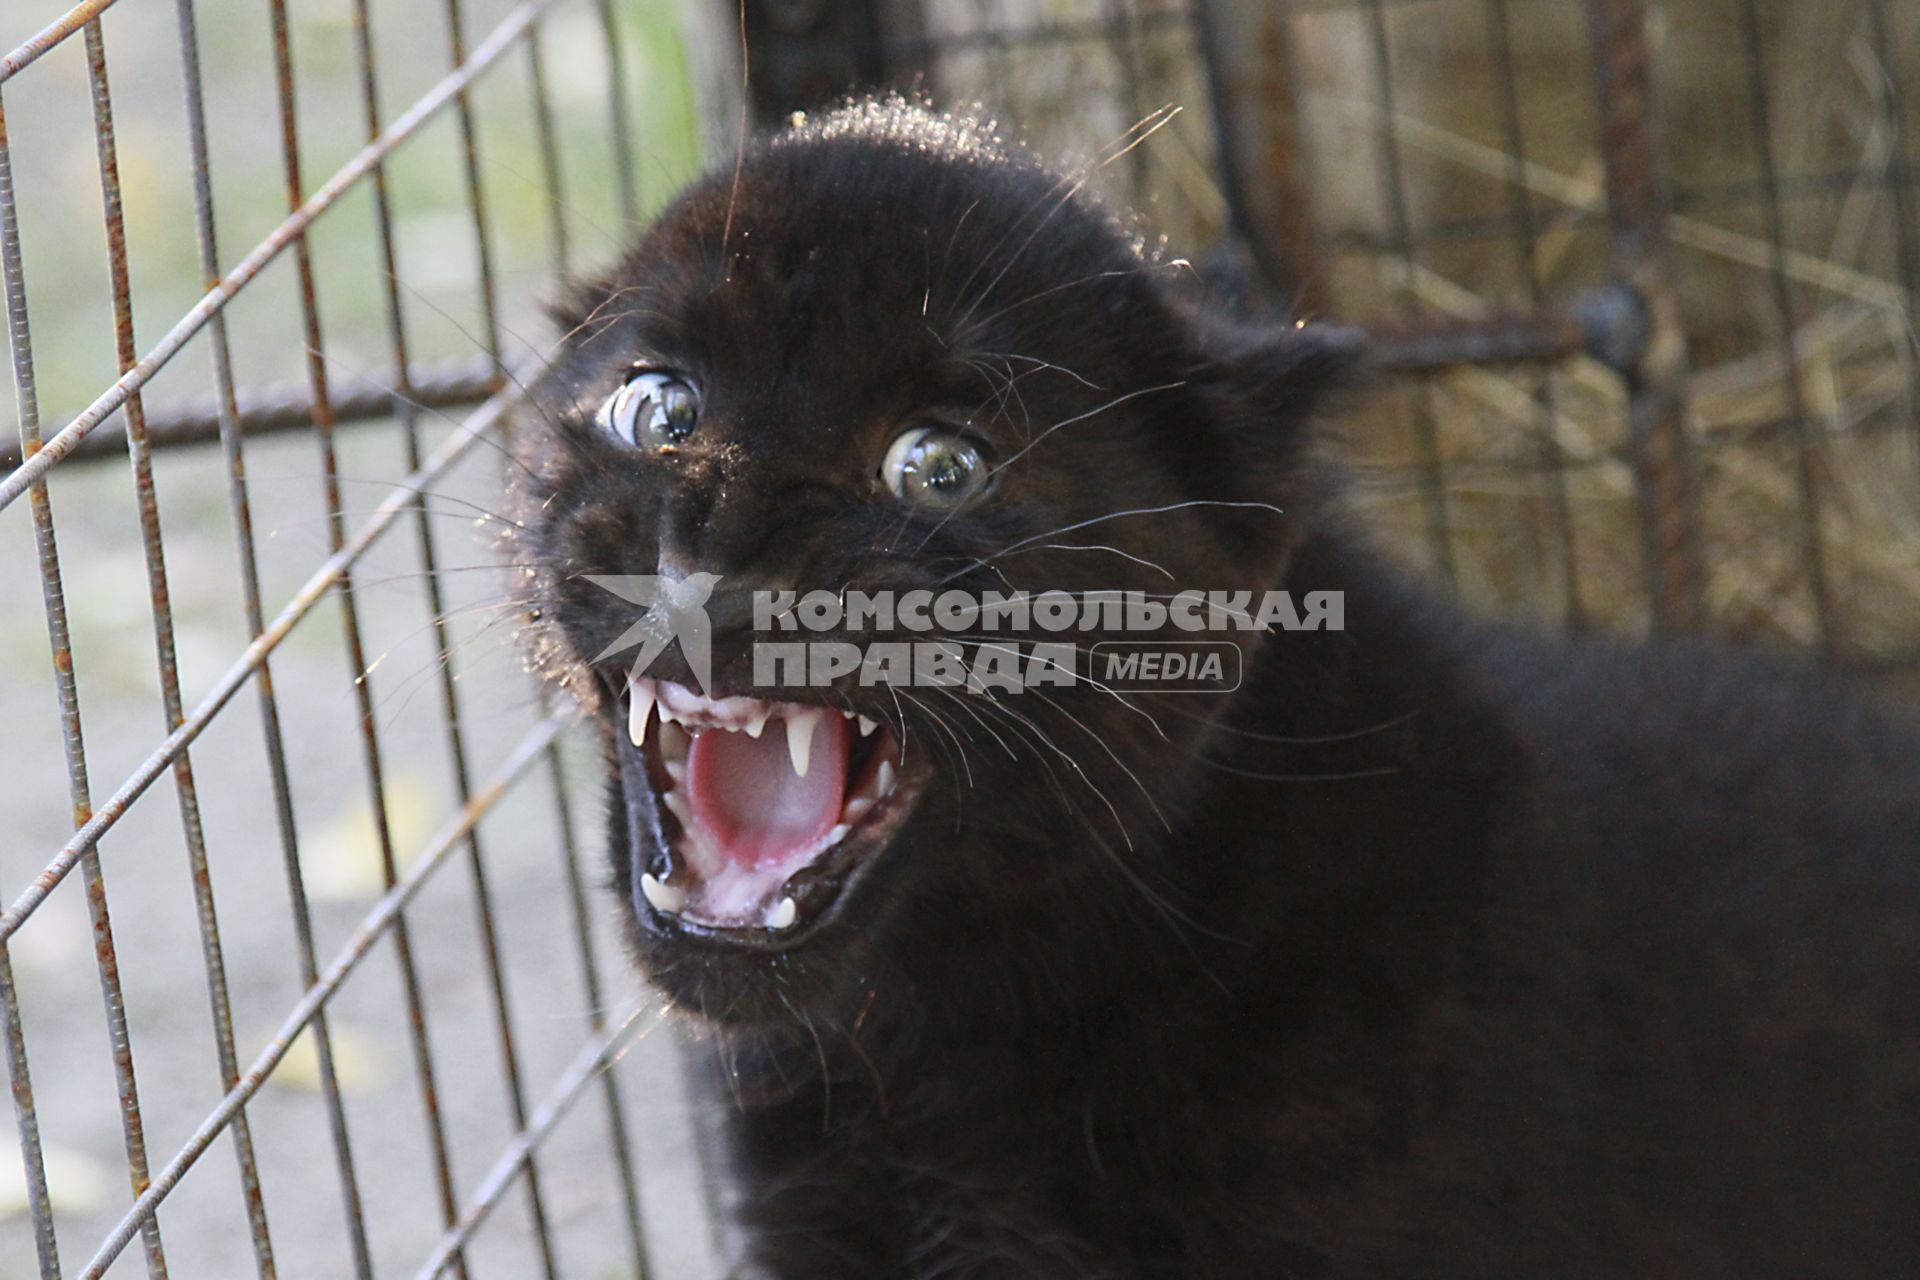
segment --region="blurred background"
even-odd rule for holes
[[[1381,377],[1327,426],[1364,518],[1391,552],[1487,612],[1604,630],[1702,629],[1735,644],[1795,648],[1903,692],[1920,692],[1920,371],[1911,319],[1920,270],[1920,8],[1889,0],[846,0],[97,0],[12,0],[0,15],[0,255],[5,262],[13,392],[0,402],[0,481],[21,462],[20,442],[100,419],[34,494],[0,506],[0,705],[9,785],[0,805],[0,1002],[21,1140],[0,1159],[0,1278],[88,1273],[230,1277],[432,1273],[456,1243],[476,1276],[712,1274],[712,1189],[679,1063],[682,1036],[626,972],[602,902],[598,766],[590,747],[550,723],[514,652],[515,584],[495,567],[502,410],[552,337],[540,309],[566,272],[595,268],[751,117],[772,123],[858,86],[891,84],[983,110],[1057,166],[1081,166],[1154,246],[1248,309],[1363,326],[1375,335]],[[352,966],[326,1004],[324,1043],[288,1013],[337,956]],[[154,1215],[129,1214],[138,1161],[180,1170]],[[204,232],[220,274],[239,270],[218,324],[202,312]],[[247,663],[253,576],[270,633],[271,687]],[[311,216],[288,225],[286,109]],[[270,1070],[241,1084],[246,1133],[208,1117],[255,1060]],[[169,357],[136,373],[137,406],[109,394],[128,351]],[[1091,164],[1144,121],[1152,135],[1112,164]],[[173,687],[195,739],[166,747]],[[183,67],[181,15],[196,19],[197,77]],[[370,85],[384,163],[366,164]],[[403,952],[388,884],[408,884]],[[204,107],[206,167],[195,165],[195,95]],[[102,106],[116,182],[102,186]]]

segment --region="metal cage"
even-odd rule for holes
[[[589,0],[384,7],[361,0],[316,18],[281,0],[225,9],[210,27],[194,5],[86,0],[0,61],[0,237],[18,430],[0,484],[11,565],[36,567],[42,610],[21,574],[3,586],[14,624],[40,613],[51,649],[53,708],[37,706],[47,668],[16,653],[4,718],[24,761],[5,842],[11,901],[0,919],[0,998],[19,1145],[23,1229],[0,1228],[0,1275],[204,1274],[469,1274],[476,1236],[510,1198],[521,1212],[487,1237],[494,1274],[640,1274],[650,1269],[645,1221],[697,1211],[669,1196],[643,1215],[638,1168],[677,1079],[658,1054],[637,1107],[609,1068],[654,1022],[642,993],[598,954],[582,795],[554,720],[510,671],[488,683],[469,655],[512,614],[486,554],[498,435],[539,352],[528,305],[570,269],[584,233],[603,257],[679,175],[642,127],[646,112],[694,108],[634,84],[635,38],[673,10]],[[99,1115],[115,1115],[128,1182],[116,1197],[88,1161]],[[88,937],[106,1024],[104,1045],[76,987]],[[157,685],[117,650],[149,614]],[[79,157],[91,118],[92,218],[62,164]],[[42,403],[79,389],[89,402],[43,429]],[[122,715],[127,693],[163,714],[159,736]],[[154,394],[211,372],[211,400]],[[210,42],[225,66],[263,69],[244,83],[209,73]],[[80,465],[119,454],[131,463],[131,503],[118,471]],[[111,334],[112,371],[98,377],[90,340]],[[591,1095],[600,1114],[564,1135],[563,1120]],[[309,642],[318,614],[334,614],[338,644]],[[175,989],[205,984],[204,1026]],[[378,437],[340,434],[351,420],[379,421]],[[326,231],[358,219],[343,256]],[[167,894],[184,853],[186,902]],[[556,1178],[541,1160],[571,1141]],[[178,828],[156,806],[172,790]],[[243,254],[220,248],[242,226]]]
[[[536,301],[572,269],[602,258],[699,159],[651,122],[729,149],[740,135],[740,86],[766,122],[881,83],[987,105],[1050,158],[1072,164],[1145,122],[1154,135],[1090,174],[1215,285],[1269,308],[1367,326],[1385,379],[1338,423],[1359,507],[1385,543],[1485,607],[1583,625],[1712,629],[1897,674],[1920,670],[1920,374],[1909,320],[1920,268],[1913,184],[1920,11],[1881,0],[1810,6],[1775,0],[987,0],[689,0],[682,13],[654,0],[258,0],[196,27],[196,0],[85,0],[0,60],[0,225],[16,428],[0,437],[0,707],[13,752],[1,858],[0,997],[20,1156],[19,1216],[0,1221],[0,1276],[147,1274],[700,1274],[713,1256],[699,1120],[646,996],[596,941],[592,761],[536,700],[512,661],[512,595],[489,559],[500,434],[541,351]],[[89,1165],[116,1148],[126,1183]]]

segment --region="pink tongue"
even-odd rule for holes
[[[743,732],[708,730],[695,735],[689,752],[687,785],[694,819],[709,845],[730,863],[745,868],[761,868],[792,859],[836,824],[843,804],[850,746],[849,723],[840,715],[826,714],[816,719],[808,774],[803,779],[793,771],[784,720],[771,720],[758,740]]]

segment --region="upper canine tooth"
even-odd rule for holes
[[[858,718],[859,730],[862,737],[871,735],[878,727],[877,722],[861,714]]]
[[[785,718],[790,756],[796,774],[803,778],[807,775],[810,765],[811,745],[817,723],[821,713],[816,711],[794,711]]]
[[[643,745],[656,698],[654,686],[650,680],[630,679],[631,707],[629,721],[629,735],[631,743],[637,748]]]
[[[649,873],[644,873],[641,879],[641,891],[649,904],[662,913],[677,914],[685,905],[685,891],[679,887],[666,885]]]

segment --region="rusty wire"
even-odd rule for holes
[[[0,480],[0,511],[11,505],[110,415],[124,406],[130,394],[144,386],[247,285],[349,190],[374,171],[402,143],[449,104],[518,42],[537,19],[561,0],[523,0],[462,64],[385,127],[350,161],[324,183],[215,285],[125,374],[55,435],[44,440],[13,472]]]
[[[116,353],[121,373],[127,372],[137,360],[125,226],[104,35],[100,21],[87,23],[84,34],[109,257]],[[130,392],[125,408],[126,440],[132,464],[167,731],[179,728],[183,712],[170,590],[142,397],[137,390]],[[190,754],[184,750],[173,760],[172,771],[181,813],[216,1038],[217,1058],[223,1087],[231,1088],[238,1074],[231,1006],[197,786]],[[251,1241],[261,1277],[275,1273],[252,1136],[244,1111],[235,1115],[232,1131]]]
[[[1900,405],[1876,388],[1841,414],[1817,371],[1809,291],[1854,300],[1898,327],[1920,296],[1920,210],[1913,201],[1911,14],[1888,0],[1861,0],[1854,72],[1871,86],[1871,126],[1889,136],[1888,154],[1856,164],[1785,156],[1779,25],[1791,5],[1741,0],[1712,15],[1665,5],[1733,56],[1732,83],[1695,90],[1746,115],[1725,143],[1753,172],[1674,174],[1663,89],[1684,81],[1656,0],[1584,0],[1564,7],[1494,0],[1443,8],[1433,0],[1074,0],[1044,9],[980,0],[971,23],[926,0],[871,0],[898,20],[887,50],[894,79],[921,74],[937,96],[978,99],[1006,120],[1077,108],[1021,67],[1108,66],[1075,90],[1082,103],[1138,104],[1139,45],[1146,32],[1164,59],[1196,58],[1205,72],[1213,127],[1213,178],[1228,207],[1228,223],[1276,306],[1358,325],[1372,334],[1376,368],[1396,376],[1391,402],[1410,443],[1392,454],[1394,494],[1405,496],[1406,550],[1424,550],[1443,579],[1461,545],[1485,546],[1486,525],[1465,513],[1478,483],[1497,475],[1533,486],[1532,556],[1557,586],[1557,614],[1572,623],[1644,619],[1667,631],[1721,625],[1737,557],[1726,556],[1722,484],[1774,465],[1740,450],[1765,444],[1778,450],[1782,510],[1763,537],[1781,539],[1793,580],[1753,594],[1755,600],[1791,591],[1806,602],[1804,643],[1843,663],[1879,663],[1894,636],[1863,642],[1846,615],[1859,609],[1858,548],[1837,545],[1858,512],[1841,469],[1843,443],[1920,435],[1920,365],[1909,342],[1886,361],[1904,366]],[[1733,420],[1695,405],[1695,344],[1715,334],[1693,280],[1701,255],[1751,271],[1758,305],[1744,320],[1767,337],[1744,347],[1753,403],[1770,375],[1782,409]],[[1567,481],[1598,464],[1620,472],[1631,496],[1641,559],[1639,602],[1622,602],[1618,584],[1591,585],[1594,521]],[[1884,273],[1810,254],[1793,239],[1791,202],[1857,194],[1894,262]],[[1590,70],[1592,117],[1576,115],[1566,93],[1526,77],[1515,30],[1581,30],[1585,49],[1555,43],[1549,53],[1582,58]],[[1534,159],[1548,124],[1597,160],[1597,193]],[[1562,432],[1591,423],[1590,394],[1625,400],[1620,432],[1566,450]],[[1343,102],[1330,104],[1324,67],[1303,68],[1294,46],[1312,33],[1342,70]],[[1513,445],[1489,444],[1454,407],[1482,401],[1508,428]],[[1171,164],[1151,190],[1136,182],[1118,194],[1133,206],[1183,199]],[[1448,62],[1421,84],[1409,37],[1425,19],[1448,27],[1419,48]],[[1316,208],[1315,185],[1337,175],[1368,209]],[[1565,270],[1574,233],[1582,233],[1577,286],[1548,282],[1542,249]],[[1451,296],[1441,264],[1471,261],[1512,281],[1469,279]],[[1416,147],[1423,165],[1420,208],[1407,197]],[[1315,156],[1316,127],[1352,148]],[[1436,430],[1434,387],[1445,386],[1451,417]],[[1531,100],[1548,90],[1556,116],[1534,118]],[[1449,181],[1471,176],[1472,193],[1450,201]],[[805,83],[805,67],[782,67],[784,82]],[[1340,109],[1338,133],[1323,131],[1331,105]]]
[[[602,1070],[634,1033],[636,1015],[609,1017],[593,948],[586,886],[552,720],[534,729],[490,778],[474,781],[451,660],[440,662],[441,717],[459,810],[404,874],[391,825],[371,680],[353,682],[387,889],[331,964],[318,963],[271,659],[301,621],[329,598],[340,606],[351,670],[369,669],[355,607],[354,567],[396,523],[412,523],[425,572],[430,625],[443,656],[453,647],[439,585],[439,555],[424,493],[500,426],[520,400],[526,374],[505,364],[471,90],[516,44],[526,47],[555,271],[570,262],[557,140],[536,38],[538,21],[561,0],[525,0],[469,49],[459,0],[446,0],[449,72],[391,121],[382,116],[369,0],[358,0],[357,54],[367,145],[311,193],[300,174],[293,55],[284,0],[270,2],[288,216],[234,266],[223,270],[217,240],[194,0],[175,0],[203,297],[142,355],[137,345],[105,36],[97,17],[113,0],[88,0],[0,63],[0,84],[77,34],[86,46],[119,378],[52,438],[42,438],[11,155],[0,98],[0,244],[21,436],[0,485],[0,507],[29,498],[61,714],[75,836],[0,917],[0,1004],[39,1275],[63,1274],[10,941],[76,866],[82,872],[116,1078],[132,1203],[79,1274],[99,1276],[139,1237],[149,1277],[169,1274],[157,1209],[223,1132],[234,1145],[256,1272],[269,1277],[277,1270],[246,1108],[302,1031],[313,1037],[355,1275],[373,1275],[367,1223],[326,1015],[328,1002],[376,944],[390,938],[401,961],[421,1101],[428,1119],[444,1228],[431,1271],[464,1274],[463,1250],[514,1183],[524,1187],[545,1275],[559,1275],[536,1154],[560,1117],[600,1078],[634,1273],[647,1270],[636,1166],[620,1094]],[[186,1144],[152,1177],[99,842],[159,778],[171,773],[180,805],[224,1095]],[[125,448],[132,470],[161,681],[164,738],[104,804],[95,805],[88,771],[48,472],[65,459],[103,456]],[[244,1073],[238,1060],[191,747],[247,684],[259,697],[270,788],[304,994]],[[537,765],[550,775],[587,1018],[585,1048],[535,1107],[518,1055],[479,823]],[[455,852],[468,865],[514,1137],[472,1199],[458,1197],[425,1025],[425,985],[411,956],[405,906]],[[449,106],[460,120],[467,206],[482,253],[477,282],[485,324],[485,365],[417,367],[409,352],[384,167],[407,139]],[[214,438],[222,444],[249,644],[193,707],[181,692],[153,449]],[[360,184],[373,187],[392,368],[384,378],[331,382],[307,231]],[[263,604],[244,441],[256,432],[312,428],[320,446],[330,554],[271,619]],[[262,395],[238,387],[225,307],[291,249],[309,358],[307,388]],[[332,434],[343,412],[353,418],[395,417],[405,437],[407,477],[356,526],[349,528]],[[215,395],[205,408],[147,413],[146,384],[201,334],[211,358]],[[638,216],[638,184],[625,122],[627,83],[609,4],[594,0],[615,97],[609,134],[623,217]],[[418,415],[478,401],[478,407],[429,450]]]

